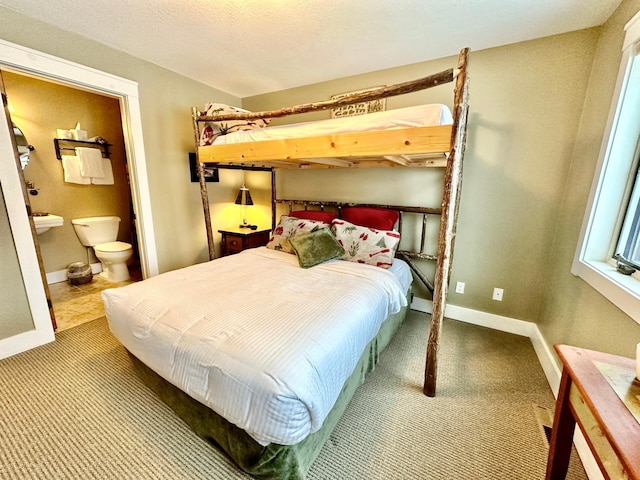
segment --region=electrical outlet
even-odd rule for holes
[[[465,283],[463,282],[457,282],[456,285],[455,292],[459,294],[464,294],[465,288]]]
[[[493,293],[492,299],[498,301],[502,301],[503,297],[504,290],[501,288],[494,288]]]

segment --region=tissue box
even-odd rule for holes
[[[57,129],[56,132],[57,138],[62,139],[72,139],[74,138],[73,133],[72,135],[73,130],[61,129]]]
[[[87,131],[85,130],[73,129],[75,130],[70,130],[73,139],[76,140],[82,140],[86,141],[88,137],[87,135]]]

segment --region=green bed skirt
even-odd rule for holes
[[[369,344],[359,361],[353,373],[347,380],[334,406],[325,420],[320,430],[311,434],[298,444],[287,446],[272,444],[265,446],[260,445],[243,430],[228,422],[208,407],[194,399],[158,375],[129,352],[136,371],[139,377],[200,436],[223,450],[243,470],[259,479],[278,480],[302,480],[344,412],[356,390],[364,381],[366,374],[374,369],[378,361],[380,352],[387,346],[406,317],[408,306],[385,320],[378,334]],[[408,301],[411,297],[410,291],[407,295]]]

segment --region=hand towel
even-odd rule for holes
[[[114,179],[111,161],[109,158],[102,158],[102,168],[104,172],[104,177],[91,177],[91,183],[97,185],[114,185]]]
[[[80,163],[80,172],[83,177],[104,177],[104,173],[102,165],[102,154],[99,149],[82,147],[76,147],[75,150]]]
[[[90,184],[91,180],[89,177],[82,177],[80,170],[80,163],[77,156],[62,155],[62,163],[64,175],[64,181],[68,183],[86,184]]]

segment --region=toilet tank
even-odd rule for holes
[[[104,243],[116,241],[117,239],[119,224],[121,219],[116,216],[102,216],[100,217],[89,217],[72,219],[71,222],[79,239],[84,246],[93,246]]]

